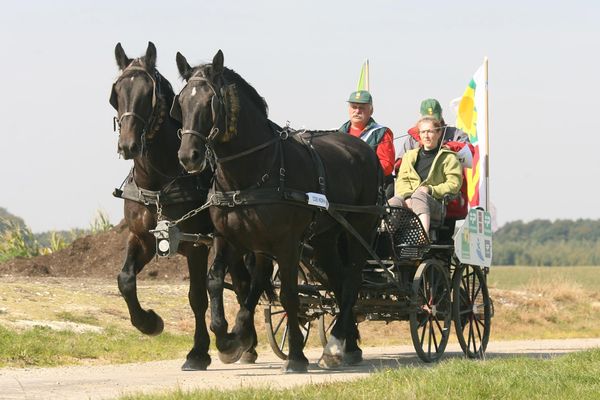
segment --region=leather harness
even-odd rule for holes
[[[178,177],[174,179],[158,191],[155,191],[142,188],[137,185],[133,177],[133,167],[121,186],[113,191],[113,196],[118,198],[130,200],[146,205],[161,206],[184,203],[186,202],[203,201],[207,198],[208,190],[202,183],[199,175],[187,175]]]

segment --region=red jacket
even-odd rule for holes
[[[391,130],[387,128],[376,149],[376,153],[379,159],[385,176],[389,176],[394,170],[395,150],[393,140],[393,134]],[[360,137],[362,131],[356,130],[349,126],[348,132],[351,136]]]

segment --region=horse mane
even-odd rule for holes
[[[268,106],[265,99],[257,92],[255,88],[251,85],[235,71],[229,68],[224,67],[223,75],[227,84],[236,84],[240,90],[247,94],[252,102],[261,112],[265,118],[268,118]],[[194,76],[198,73],[207,78],[211,75],[209,70],[213,65],[209,63],[195,67],[190,76]]]
[[[157,70],[156,71],[159,77],[161,86],[161,95],[164,96],[167,105],[170,109],[171,104],[172,104],[175,97],[175,94],[173,90],[172,86],[168,80]]]
[[[224,66],[224,75],[227,82],[233,82],[243,91],[248,94],[251,100],[255,105],[263,114],[265,118],[268,118],[268,106],[265,99],[257,92],[255,88],[251,85],[235,71]]]

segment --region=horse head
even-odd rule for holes
[[[205,64],[192,68],[182,54],[178,52],[176,58],[178,69],[183,79],[187,82],[179,95],[175,97],[171,110],[171,117],[178,120],[182,123],[181,138],[181,145],[178,153],[179,159],[184,168],[189,171],[200,171],[206,168],[208,161],[214,160],[214,152],[213,145],[221,143],[228,143],[236,136],[240,107],[240,100],[237,85],[232,78],[239,77],[232,71],[224,67],[224,56],[220,49],[214,57],[212,64]]]
[[[166,106],[161,98],[161,84],[170,86],[168,82],[162,78],[156,69],[156,49],[153,43],[149,41],[145,56],[137,59],[131,59],[127,57],[120,43],[116,44],[115,51],[116,62],[121,72],[119,77],[113,85],[110,98],[110,103],[118,113],[114,120],[114,128],[119,130],[118,153],[126,159],[132,159],[142,154],[146,144],[152,140],[166,117]]]

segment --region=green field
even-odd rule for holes
[[[492,267],[488,276],[488,284],[490,288],[507,289],[523,289],[533,284],[551,284],[557,282],[569,282],[580,286],[585,290],[600,292],[600,267],[524,267],[503,266],[499,267]]]

